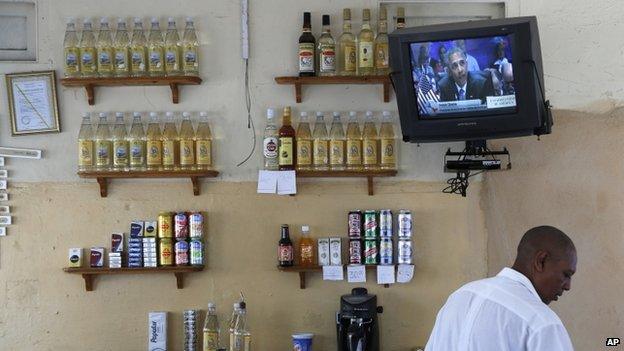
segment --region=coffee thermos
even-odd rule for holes
[[[341,296],[340,305],[340,311],[336,313],[337,333],[338,351],[379,351],[379,328],[377,314],[383,312],[383,307],[377,305],[377,299],[376,295],[369,295],[366,288],[354,288],[351,294]]]

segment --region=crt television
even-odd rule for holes
[[[404,141],[421,142],[465,141],[547,134],[551,131],[552,120],[548,103],[544,98],[542,86],[543,74],[537,23],[536,17],[520,17],[516,18],[455,23],[399,29],[389,35],[390,44],[391,76],[396,94]]]

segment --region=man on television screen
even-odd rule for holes
[[[493,84],[489,71],[468,71],[467,66],[467,57],[465,52],[459,47],[454,47],[448,53],[448,69],[450,74],[443,78],[439,81],[440,97],[440,101],[451,101],[481,99],[484,104],[486,96],[495,96]]]

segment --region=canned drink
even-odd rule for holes
[[[377,213],[375,210],[368,210],[364,212],[364,227],[365,231],[364,236],[366,238],[376,238],[378,230]]]
[[[190,215],[189,219],[190,227],[190,237],[193,238],[201,238],[203,235],[203,225],[204,219],[202,214],[198,212],[195,212]]]
[[[378,264],[378,250],[377,241],[375,240],[365,240],[364,243],[364,263],[368,265],[374,265]]]
[[[174,247],[175,251],[175,264],[179,266],[182,265],[188,265],[189,263],[189,244],[185,241],[179,241],[177,242],[176,242]]]
[[[399,240],[398,243],[398,263],[401,264],[412,264],[412,241],[410,240]]]
[[[203,245],[201,241],[199,240],[192,240],[190,243],[190,261],[191,265],[203,265],[204,263]]]
[[[379,218],[379,222],[380,236],[389,238],[392,237],[393,231],[393,219],[391,210],[387,209],[385,210],[381,210],[380,213]]]
[[[380,264],[383,265],[389,265],[393,264],[393,246],[392,239],[386,238],[382,238],[380,242],[379,249]]]
[[[349,263],[352,264],[362,264],[362,249],[361,242],[358,238],[354,240],[350,240],[349,245]]]
[[[159,262],[161,266],[173,265],[173,243],[171,238],[161,238],[159,242]]]
[[[174,235],[177,240],[184,240],[188,237],[189,231],[189,227],[188,218],[186,214],[182,212],[175,214],[174,221]]]
[[[398,236],[400,237],[411,238],[412,234],[412,216],[410,210],[400,210],[398,216],[398,227],[399,225]]]
[[[348,234],[350,238],[359,239],[362,235],[362,212],[359,210],[349,211],[348,218]]]
[[[172,238],[172,213],[170,212],[163,212],[159,214],[158,219],[158,237],[161,238]]]

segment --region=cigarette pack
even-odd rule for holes
[[[167,312],[149,312],[148,331],[148,351],[167,351]]]
[[[81,267],[82,265],[82,248],[70,248],[69,251],[69,267]]]
[[[339,237],[329,238],[330,244],[330,265],[342,265],[342,257],[341,238]]]
[[[114,233],[112,234],[111,235],[111,253],[119,253],[123,252],[124,237],[123,233]]]
[[[144,236],[149,237],[155,237],[157,233],[157,221],[147,221],[143,224],[145,224],[144,231]]]
[[[319,238],[318,241],[318,264],[321,266],[330,265],[330,247],[329,238]]]
[[[92,247],[90,251],[90,267],[92,267],[96,268],[103,267],[104,259],[104,248],[102,247]]]
[[[144,222],[142,221],[131,221],[130,235],[132,238],[143,237],[144,233]]]

